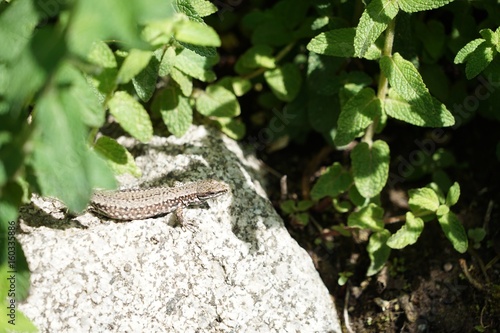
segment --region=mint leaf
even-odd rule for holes
[[[191,95],[193,88],[193,83],[191,78],[176,68],[172,68],[170,74],[172,79],[176,82],[177,82],[184,96],[188,97]]]
[[[372,0],[365,9],[361,17],[357,27],[354,42],[355,55],[359,57],[364,57],[370,46],[375,43],[376,40],[387,27],[390,21],[395,18],[399,10],[397,4],[391,0]]]
[[[437,217],[443,231],[452,244],[456,251],[460,253],[466,253],[468,246],[468,239],[464,228],[454,213],[450,211],[447,214]]]
[[[16,59],[30,41],[30,38],[39,20],[42,13],[37,10],[37,4],[29,0],[17,0],[7,6],[3,6],[2,12],[0,16],[0,36],[2,36],[2,46],[0,49],[0,62],[6,62]]]
[[[105,158],[107,163],[115,173],[119,175],[123,174],[128,173],[132,175],[137,178],[141,176],[141,171],[135,163],[133,156],[129,153],[127,149],[121,145],[114,139],[106,136],[101,136],[96,142],[93,147],[95,151]]]
[[[409,201],[408,201],[411,211],[416,215],[423,215],[431,213],[435,213],[440,205],[439,198],[435,191],[429,188],[424,187],[419,189],[412,189],[408,191],[409,197]]]
[[[188,49],[183,49],[174,59],[174,66],[181,71],[190,76],[204,82],[209,82],[214,81],[216,77],[214,72],[210,70],[210,67],[217,61],[216,58],[211,58],[200,55]]]
[[[217,117],[234,117],[240,115],[240,106],[235,95],[232,92],[220,85],[215,84],[207,86],[206,91],[200,94],[196,101],[196,109],[203,115]]]
[[[286,102],[290,102],[295,99],[300,90],[302,79],[299,69],[292,63],[287,63],[282,66],[278,68],[271,70],[266,71],[264,74],[266,81],[270,87],[276,97],[281,100]]]
[[[218,11],[218,8],[213,4],[209,1],[205,0],[190,0],[191,5],[195,10],[198,14],[199,16],[203,17],[208,16]]]
[[[169,131],[177,137],[182,137],[192,124],[193,116],[192,109],[187,98],[183,96],[178,88],[170,87],[161,91],[156,95],[152,105],[152,112],[159,112],[162,116],[162,118]]]
[[[413,213],[407,211],[406,216],[406,223],[394,234],[387,240],[387,245],[394,249],[401,249],[409,245],[415,244],[424,228],[424,222],[421,218],[415,217]]]
[[[397,0],[400,9],[408,13],[412,13],[420,11],[424,11],[441,7],[453,1],[454,0]]]
[[[175,47],[169,47],[164,51],[166,52],[159,53],[155,52],[155,56],[160,62],[158,73],[159,76],[162,77],[166,76],[170,74],[172,68],[173,68],[176,57]]]
[[[135,90],[140,99],[145,102],[149,101],[153,94],[156,88],[156,84],[158,77],[158,73],[160,64],[156,57],[151,57],[151,58],[147,66],[140,72],[136,76],[132,78],[132,82]]]
[[[93,44],[87,58],[90,62],[96,65],[100,66],[104,68],[116,68],[117,64],[115,56],[113,52],[109,46],[105,42],[100,41],[93,43]]]
[[[119,70],[117,80],[119,84],[127,83],[135,76],[147,66],[152,55],[152,52],[135,49],[132,49],[127,56]]]
[[[350,173],[344,170],[340,163],[335,162],[332,166],[328,168],[324,174],[320,176],[318,180],[311,190],[311,198],[314,200],[318,200],[326,196],[329,196],[333,198],[337,197],[341,193],[345,192],[353,182],[352,175],[351,177]]]
[[[271,69],[276,67],[275,60],[273,56],[273,48],[268,45],[264,45],[256,45],[251,47],[239,58],[237,66],[242,66],[248,68],[254,69],[262,67]]]
[[[371,149],[365,141],[360,143],[351,151],[351,156],[354,181],[359,192],[364,198],[371,198],[377,195],[383,188],[387,181],[389,169],[390,153],[390,149],[386,142],[378,140],[373,143]]]
[[[315,37],[308,43],[307,48],[310,51],[319,54],[340,57],[353,57],[355,53],[354,50],[354,40],[356,33],[356,28],[344,28],[342,29],[337,29],[321,33]]]
[[[383,102],[384,113],[391,117],[417,126],[428,127],[435,127],[450,126],[454,124],[454,119],[450,112],[447,110],[446,106],[430,95],[422,100],[418,100],[415,102],[408,102],[403,99],[392,89],[390,89],[388,97]]]
[[[245,136],[246,132],[246,128],[244,123],[240,119],[221,117],[217,117],[212,120],[220,127],[221,131],[229,137],[235,140],[241,140]]]
[[[383,56],[380,60],[380,66],[382,71],[388,79],[390,84],[397,94],[407,101],[414,101],[429,95],[429,92],[418,71],[412,63],[404,58],[398,53],[395,53],[391,56]]]
[[[148,114],[141,104],[137,101],[134,98],[124,91],[117,91],[109,101],[108,104],[110,112],[120,124],[124,130],[140,141],[144,143],[148,142],[151,138],[153,134],[152,124]]]
[[[179,41],[196,45],[217,47],[221,45],[221,41],[218,35],[213,28],[202,23],[192,21],[185,19],[187,20],[181,21],[176,23],[174,27],[174,34],[175,38]]]
[[[103,160],[93,152],[89,150],[84,141],[87,134],[87,130],[78,112],[73,112],[74,105],[66,103],[69,99],[65,96],[69,91],[64,88],[58,89],[49,89],[39,99],[35,109],[34,123],[37,129],[34,141],[32,166],[36,175],[40,175],[37,179],[43,196],[57,197],[62,200],[70,210],[76,212],[81,211],[86,207],[94,187],[113,187],[114,183],[113,175]]]
[[[491,45],[487,43],[482,43],[466,58],[466,76],[469,80],[481,73],[493,60],[497,53],[496,48]]]
[[[357,212],[351,213],[348,218],[348,226],[352,227],[356,227],[362,229],[368,229],[374,231],[384,231],[384,226],[383,217],[384,209],[372,203],[369,204],[369,205],[362,208]]]
[[[460,186],[456,181],[450,188],[447,195],[446,200],[446,205],[450,207],[454,205],[458,202],[460,195]]]
[[[475,51],[481,44],[485,42],[485,40],[481,38],[479,38],[471,41],[464,46],[457,54],[454,59],[454,63],[456,64],[463,63],[471,53]]]
[[[389,115],[393,115],[397,118],[411,123],[424,124],[423,126],[435,127],[450,126],[454,124],[454,118],[444,105],[431,96],[419,73],[413,64],[402,57],[396,52],[392,57],[388,56],[383,56],[380,60],[380,66],[382,71],[388,79],[391,86],[400,97],[410,105],[410,107],[390,101],[384,108]]]
[[[347,101],[341,109],[341,113],[337,122],[337,134],[333,142],[338,146],[345,146],[357,137],[361,136],[366,128],[373,120],[377,116],[381,115],[381,104],[379,99],[375,96],[375,92],[370,88],[364,88],[359,92]]]
[[[371,276],[375,274],[383,268],[389,257],[391,249],[386,243],[391,233],[387,230],[382,230],[382,231],[374,233],[370,236],[369,242],[367,246],[367,251],[369,255],[371,262],[366,274],[367,276]]]

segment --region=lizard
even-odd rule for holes
[[[189,183],[181,186],[173,187],[154,187],[143,189],[132,189],[113,191],[103,190],[95,191],[91,198],[90,205],[90,209],[99,214],[113,219],[126,221],[131,220],[137,220],[164,215],[175,212],[182,225],[182,220],[181,209],[188,206],[201,204],[207,200],[221,195],[230,191],[230,187],[225,182],[210,179]]]

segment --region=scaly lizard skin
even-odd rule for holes
[[[226,183],[215,180],[203,180],[176,187],[157,187],[142,189],[137,189],[113,191],[96,191],[92,197],[90,205],[92,210],[100,214],[116,220],[138,220],[163,215],[191,205],[199,205],[208,199],[216,197],[228,192],[230,189]]]

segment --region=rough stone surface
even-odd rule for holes
[[[30,297],[19,308],[44,332],[341,332],[333,302],[306,252],[290,237],[259,183],[256,159],[245,156],[237,144],[214,131],[208,131],[202,127],[193,127],[182,139],[155,137],[147,146],[122,137],[120,142],[129,148],[144,173],[140,180],[120,179],[124,187],[164,185],[174,186],[179,183],[208,178],[223,180],[231,186],[232,193],[210,200],[209,207],[185,208],[184,218],[198,225],[191,231],[172,225],[172,214],[158,218],[127,222],[108,220],[86,213],[75,218],[67,216],[63,205],[54,200],[34,197],[31,205],[21,210],[21,231],[18,238],[24,249],[32,273]]]

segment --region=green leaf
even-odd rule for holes
[[[108,105],[111,113],[122,127],[126,131],[141,142],[146,143],[152,138],[153,132],[151,121],[148,114],[141,104],[126,92],[122,91],[117,91],[111,99],[109,100]]]
[[[446,205],[440,205],[436,211],[436,214],[438,217],[441,216],[448,214],[450,212],[450,208]]]
[[[321,133],[329,133],[335,130],[340,111],[340,107],[337,95],[319,95],[316,91],[308,90],[307,111],[308,120],[312,128]]]
[[[66,104],[64,96],[67,92],[65,88],[47,90],[45,94],[39,99],[34,112],[34,121],[38,131],[34,139],[33,156],[32,166],[42,193],[42,195],[55,197],[61,199],[71,211],[77,212],[82,210],[86,207],[94,187],[113,187],[114,183],[113,175],[103,160],[85,146],[85,139],[87,135],[87,131],[78,112],[71,112],[74,105]]]
[[[394,249],[401,249],[409,245],[416,243],[424,227],[424,221],[420,218],[414,216],[412,212],[406,212],[406,223],[394,234],[387,240],[387,245]]]
[[[78,113],[84,123],[90,127],[100,127],[104,123],[105,117],[105,111],[98,99],[91,86],[83,76],[81,72],[69,64],[63,64],[57,74],[58,85],[67,85],[68,88],[61,95],[64,105],[71,105],[72,112]]]
[[[199,16],[203,17],[208,16],[218,11],[218,8],[213,4],[209,1],[205,0],[190,0],[191,5],[195,10],[198,14]]]
[[[467,59],[469,55],[477,49],[481,44],[485,42],[485,40],[481,38],[479,38],[471,41],[464,46],[457,54],[454,59],[454,63],[457,64],[462,63]]]
[[[2,46],[0,49],[0,63],[2,63],[15,60],[30,41],[34,30],[37,25],[42,13],[37,11],[37,7],[35,2],[28,0],[18,0],[13,2],[8,6],[2,8],[2,12],[0,16],[0,36],[2,36]]]
[[[408,201],[411,211],[416,215],[422,215],[431,213],[435,213],[440,205],[439,198],[435,191],[429,188],[424,187],[419,189],[412,189],[408,191],[409,197],[409,201]]]
[[[98,1],[100,0],[87,0],[89,1],[76,2],[72,10],[71,25],[66,33],[69,46],[76,53],[82,56],[86,56],[94,42],[102,40],[118,40],[133,47],[137,47],[141,45],[141,41],[139,37],[139,32],[137,28],[137,15],[140,14],[135,7],[138,2],[133,2],[124,7],[122,2],[118,0]],[[165,13],[165,17],[168,17],[170,13]]]
[[[450,126],[454,124],[454,119],[450,112],[447,110],[446,106],[433,97],[431,96],[415,102],[408,102],[404,100],[392,89],[390,89],[388,98],[385,99],[383,103],[384,112],[391,117],[417,126],[428,127],[437,127]]]
[[[280,205],[281,210],[286,214],[291,214],[295,212],[296,212],[296,205],[294,200],[287,200],[283,202]]]
[[[98,41],[93,43],[91,49],[87,58],[90,62],[96,65],[100,66],[104,68],[116,68],[117,64],[115,56],[112,50],[107,44],[102,41]]]
[[[188,49],[183,49],[175,58],[174,66],[178,69],[192,77],[204,82],[209,82],[214,81],[216,77],[214,72],[209,69],[217,60],[216,58],[208,58],[204,56],[198,54]]]
[[[384,224],[383,219],[384,209],[372,203],[369,204],[369,205],[362,208],[357,212],[351,213],[348,218],[348,226],[352,227],[356,227],[362,229],[368,229],[376,232],[384,230]]]
[[[232,80],[232,89],[235,95],[238,96],[242,96],[252,89],[252,84],[249,80],[238,77],[233,77]]]
[[[340,163],[335,162],[332,166],[328,168],[324,174],[320,176],[318,180],[311,190],[311,198],[314,200],[318,200],[324,197],[329,196],[333,198],[337,197],[341,193],[345,192],[353,182],[352,175],[351,177],[350,173],[344,170]]]
[[[342,146],[346,145],[356,138],[362,135],[367,126],[372,122],[375,117],[380,116],[381,112],[381,104],[379,99],[375,96],[375,92],[370,88],[364,88],[349,100],[347,102],[342,108],[337,124],[338,123],[337,134],[333,142],[338,146]]]
[[[132,79],[132,82],[136,92],[139,97],[143,102],[147,102],[152,96],[156,88],[156,84],[158,77],[158,73],[160,64],[156,57],[151,57],[150,61],[146,67]]]
[[[292,101],[296,97],[300,90],[302,79],[299,69],[292,63],[287,63],[282,66],[273,70],[267,70],[264,74],[266,81],[277,98],[283,101],[288,102]]]
[[[381,270],[387,261],[390,255],[391,249],[386,243],[391,233],[387,230],[382,230],[382,231],[374,233],[370,236],[369,242],[367,246],[367,251],[369,255],[371,262],[366,274],[367,276],[371,276],[375,274]]]
[[[337,29],[321,33],[315,37],[308,43],[307,48],[310,51],[319,54],[340,57],[353,57],[355,53],[354,50],[354,40],[356,32],[356,28],[344,28],[342,29]]]
[[[152,52],[135,49],[132,49],[127,56],[119,70],[117,80],[119,84],[127,83],[147,66],[152,55]]]
[[[339,286],[343,286],[354,273],[350,272],[339,272],[339,276],[338,281]]]
[[[348,193],[349,199],[355,206],[361,207],[366,205],[369,201],[369,199],[364,198],[359,192],[356,186],[351,186],[349,189]]]
[[[351,151],[351,156],[354,181],[359,192],[364,198],[372,198],[381,192],[387,181],[389,171],[390,151],[389,146],[384,141],[378,140],[373,143],[371,149],[365,141],[360,143]]]
[[[490,45],[486,43],[482,43],[467,57],[466,62],[466,76],[469,80],[481,73],[493,60],[497,52],[495,48]]]
[[[355,55],[359,57],[364,57],[370,46],[375,43],[376,40],[387,27],[390,21],[395,18],[399,10],[397,4],[391,0],[373,0],[368,4],[361,17],[356,30],[356,35],[354,39],[354,43]]]
[[[21,186],[18,182],[10,181],[2,185],[2,192],[3,192],[0,196],[0,232],[4,231],[3,230],[4,224],[8,224],[7,220],[8,221],[16,221],[18,217],[19,213],[19,207],[21,206],[23,197],[23,190]],[[7,230],[9,226],[5,226],[5,233]],[[0,287],[0,294],[2,289]],[[0,246],[1,244],[1,238],[0,240]],[[0,261],[1,263],[1,256]]]
[[[456,251],[460,253],[466,253],[468,246],[468,239],[465,230],[463,226],[454,213],[450,211],[447,214],[437,217],[443,231],[452,244]]]
[[[320,55],[314,52],[310,52],[308,57],[307,70],[307,87],[309,91],[313,91],[316,95],[336,95],[343,84],[345,77],[344,73],[339,74],[340,69],[345,64],[345,60],[341,58]]]
[[[444,24],[439,21],[431,19],[425,23],[421,21],[415,21],[415,28],[416,34],[421,41],[425,50],[429,56],[424,58],[423,61],[429,60],[434,63],[438,61],[443,55],[446,47],[446,36]]]
[[[447,195],[446,200],[446,205],[450,207],[454,205],[458,202],[460,195],[460,186],[456,181],[450,188]]]
[[[173,80],[178,83],[182,92],[184,96],[188,97],[191,95],[193,88],[193,83],[190,77],[189,77],[185,74],[176,68],[172,68],[170,74]]]
[[[391,100],[384,104],[384,109],[388,114],[397,118],[411,123],[424,124],[420,126],[440,127],[443,126],[450,126],[454,124],[454,118],[444,105],[431,96],[419,73],[413,64],[403,58],[396,52],[392,57],[384,56],[380,59],[380,66],[382,71],[387,77],[392,87],[399,96],[411,106],[409,107],[395,101]]]
[[[275,60],[273,56],[273,48],[268,45],[257,45],[250,47],[238,60],[238,64],[237,65],[252,69],[261,68],[259,67],[271,69],[276,67]]]
[[[135,163],[133,156],[121,145],[114,139],[107,136],[101,136],[96,142],[93,147],[95,151],[103,157],[114,172],[119,175],[123,174],[128,173],[132,175],[138,179],[141,175],[141,171]]]
[[[229,137],[235,140],[241,140],[245,136],[246,132],[246,128],[244,123],[239,119],[223,117],[219,117],[212,120],[220,127],[221,131]]]
[[[297,203],[297,211],[302,212],[309,210],[310,208],[314,206],[315,202],[310,200],[302,200]]]
[[[406,101],[412,101],[420,99],[425,96],[429,95],[429,92],[418,71],[410,61],[404,59],[399,53],[396,53],[391,56],[383,56],[380,60],[380,66],[383,73],[385,74],[394,90]]]
[[[175,23],[174,29],[174,34],[175,38],[179,41],[196,45],[207,46],[211,46],[218,47],[221,45],[221,41],[218,35],[213,28],[206,25],[202,23],[186,20]]]
[[[48,77],[55,74],[59,68],[67,51],[67,46],[61,34],[57,32],[53,25],[46,25],[37,29],[37,33],[33,35],[30,44],[26,48],[25,52],[21,52],[14,61],[11,62],[3,74],[7,76],[8,88],[5,92],[4,98],[11,103],[10,108],[14,112],[19,106],[31,103],[31,99],[43,85],[50,81]]]
[[[400,9],[408,13],[412,13],[420,11],[424,11],[433,9],[441,7],[453,1],[454,0],[397,0]]]
[[[172,68],[173,68],[176,57],[175,47],[168,47],[165,51],[164,53],[159,54],[155,52],[155,56],[157,56],[160,61],[160,64],[158,74],[161,78],[170,74]]]
[[[193,116],[192,109],[187,98],[182,95],[179,89],[174,87],[170,87],[161,91],[156,95],[152,105],[152,110],[161,114],[163,120],[169,131],[177,137],[182,137],[192,124]]]
[[[208,85],[205,92],[202,92],[196,101],[196,109],[203,115],[217,117],[234,117],[240,115],[240,106],[235,95],[230,91],[219,85]]]
[[[479,243],[483,241],[486,235],[487,234],[485,229],[481,227],[479,228],[473,228],[468,230],[467,235],[468,233],[468,238],[474,241],[474,243]]]

